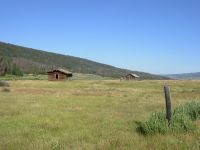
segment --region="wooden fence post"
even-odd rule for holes
[[[171,122],[171,116],[172,118],[171,109],[171,98],[170,91],[170,87],[165,85],[164,88],[165,95],[166,105],[166,117],[168,121],[169,125]]]

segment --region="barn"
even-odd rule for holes
[[[66,70],[62,69],[57,69],[47,72],[48,74],[48,80],[51,81],[61,81],[70,80],[73,75],[72,73]]]
[[[134,74],[129,74],[125,76],[125,79],[128,80],[136,80],[140,78],[138,75]]]

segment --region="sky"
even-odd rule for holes
[[[58,53],[80,57],[111,65],[122,68],[158,74],[168,74],[192,72],[200,72],[199,68],[200,64],[200,0],[0,0],[0,41],[28,47]]]

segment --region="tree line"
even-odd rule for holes
[[[4,57],[0,57],[0,76],[5,76],[6,74],[10,74],[19,76],[23,76],[23,73],[19,67],[14,63],[13,62],[11,59]]]

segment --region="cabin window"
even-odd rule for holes
[[[56,74],[56,79],[58,79],[58,74]]]

